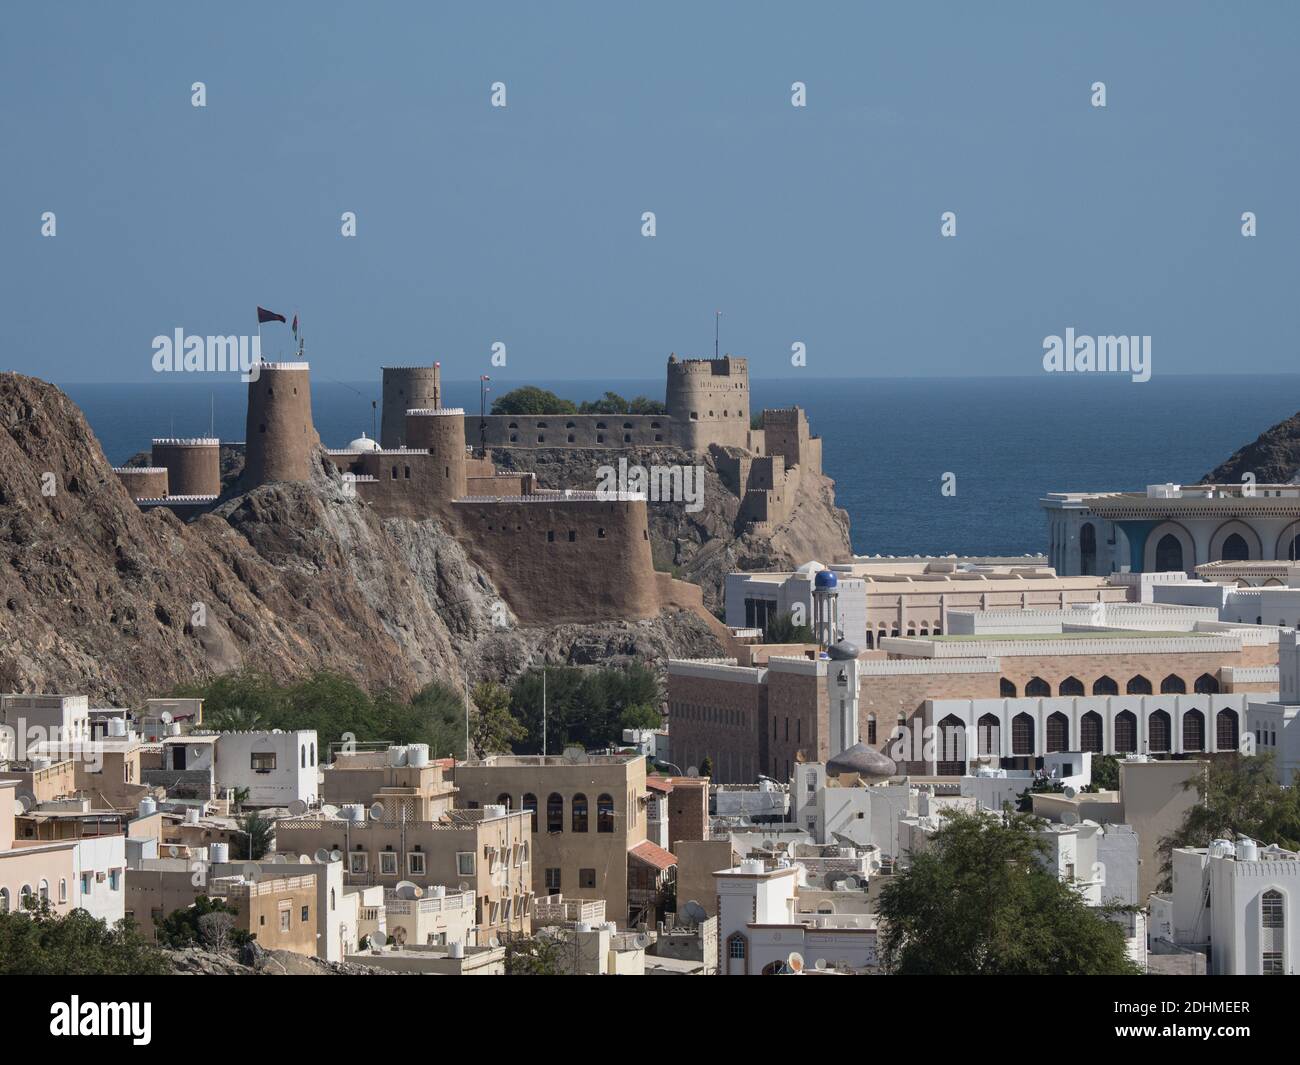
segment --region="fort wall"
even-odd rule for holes
[[[645,500],[600,501],[593,493],[567,493],[564,497],[545,495],[460,500],[454,506],[467,550],[492,574],[495,584],[522,622],[530,624],[590,623],[595,621],[651,617],[659,611],[659,600],[649,541]]]

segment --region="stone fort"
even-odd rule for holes
[[[525,448],[618,449],[669,446],[711,455],[723,480],[741,500],[740,523],[761,532],[787,519],[803,472],[821,472],[821,441],[810,434],[804,412],[797,408],[764,411],[759,428],[751,426],[747,362],[742,358],[668,360],[665,415],[473,415],[443,404],[440,364],[383,368],[381,439],[358,438],[344,448],[323,448],[323,453],[343,477],[345,490],[374,507],[381,518],[439,519],[491,576],[521,621],[555,623],[651,617],[666,605],[694,610],[722,637],[728,632],[703,606],[699,588],[654,571],[645,496],[631,494],[611,499],[581,488],[550,490],[539,487],[533,474],[496,470],[493,449]],[[307,482],[322,445],[313,423],[308,362],[261,363],[257,380],[249,382],[242,490],[273,482]],[[213,507],[221,494],[220,440],[210,438],[153,440],[149,465],[114,469],[119,480],[140,507],[165,506],[186,517]]]

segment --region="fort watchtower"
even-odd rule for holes
[[[406,411],[405,435],[408,449],[424,451],[430,456],[427,462],[431,468],[429,482],[425,489],[432,491],[435,503],[442,505],[466,495],[466,445],[464,435],[465,411],[461,408],[417,408]]]
[[[276,481],[306,481],[309,477],[312,451],[320,442],[313,424],[311,405],[309,363],[303,362],[258,363],[258,378],[249,382],[246,430],[245,482],[251,486]]]
[[[750,403],[747,359],[728,355],[718,359],[679,359],[671,354],[667,365],[666,404],[677,441],[681,446],[698,451],[706,449],[711,444],[743,448],[747,447],[750,424]]]
[[[220,469],[220,441],[216,438],[154,438],[151,447],[151,460],[154,467],[167,468],[170,494],[181,496],[218,496],[221,490]]]
[[[440,362],[430,366],[383,367],[382,372],[382,415],[379,445],[385,449],[399,448],[406,444],[406,416],[408,409],[441,409],[442,402]]]

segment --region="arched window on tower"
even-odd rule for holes
[[[1137,732],[1136,717],[1133,712],[1126,710],[1116,715],[1114,726],[1114,749],[1117,754],[1124,754],[1137,753]]]
[[[1157,710],[1150,715],[1147,726],[1148,730],[1148,753],[1168,753],[1171,748],[1171,717],[1165,710]]]
[[[1109,676],[1103,675],[1094,681],[1092,687],[1092,695],[1111,696],[1118,694],[1118,686],[1116,681]]]
[[[1027,683],[1025,687],[1025,696],[1030,697],[1044,698],[1051,696],[1051,689],[1049,684],[1041,678],[1037,677],[1033,677]]]
[[[1070,676],[1061,681],[1059,688],[1059,695],[1069,697],[1083,696],[1085,692],[1083,683],[1077,678]]]
[[[1199,752],[1204,750],[1205,746],[1204,723],[1204,716],[1199,710],[1191,709],[1183,714],[1183,728],[1182,747],[1184,752]]]
[[[552,793],[548,796],[546,813],[548,833],[558,833],[563,832],[564,809],[564,802],[562,796],[558,793]]]
[[[1152,687],[1151,683],[1145,676],[1139,675],[1135,675],[1128,680],[1126,687],[1126,693],[1132,695],[1148,695],[1152,694]]]
[[[588,829],[588,801],[586,795],[582,793],[576,793],[571,799],[571,827],[573,832],[587,833]]]
[[[1069,750],[1069,721],[1065,714],[1058,711],[1049,715],[1046,724],[1046,752],[1051,753],[1063,752]]]
[[[1160,690],[1161,694],[1186,694],[1186,685],[1184,680],[1180,677],[1171,673],[1161,681]]]

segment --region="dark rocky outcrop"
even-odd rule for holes
[[[1240,483],[1246,473],[1253,473],[1256,483],[1290,483],[1300,470],[1300,412],[1284,421],[1268,429],[1254,441],[1241,448],[1228,459],[1202,478],[1205,483]]]
[[[257,668],[283,680],[324,668],[348,675],[372,690],[386,685],[408,694],[434,679],[510,677],[543,660],[554,663],[616,662],[718,654],[721,646],[705,620],[688,610],[670,609],[647,621],[520,628],[488,576],[438,522],[379,518],[372,508],[346,494],[332,464],[319,452],[309,484],[269,484],[224,500],[217,509],[186,524],[162,507],[142,511],[126,496],[80,410],[57,388],[32,377],[0,373],[0,690],[88,693],[94,701],[133,705],[182,683],[239,667]]]

